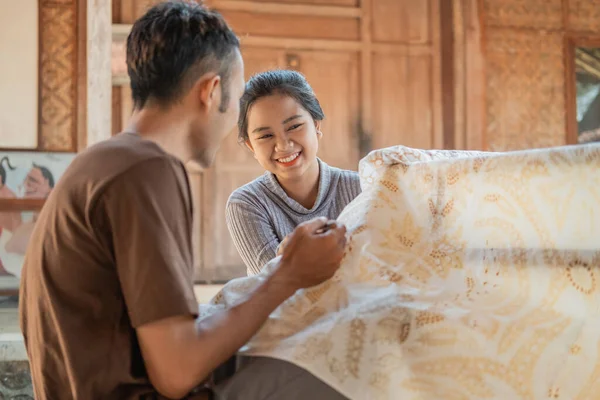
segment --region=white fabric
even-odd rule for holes
[[[398,147],[376,151],[360,162],[363,192],[338,218],[350,228],[348,250],[339,273],[332,280],[316,288],[300,291],[276,310],[258,334],[242,350],[243,354],[263,355],[286,360],[303,367],[351,399],[570,399],[598,399],[600,388],[600,144],[498,154],[416,150]],[[207,305],[201,306],[202,316],[235,303],[265,279],[266,273],[232,281]]]

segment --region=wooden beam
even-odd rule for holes
[[[113,75],[112,80],[112,86],[125,86],[129,85],[129,79],[128,75],[116,75],[118,76]]]
[[[400,44],[378,43],[372,43],[370,49],[372,52],[405,56],[414,56],[433,55],[434,51],[429,44]]]
[[[262,36],[247,36],[240,36],[241,46],[258,47],[289,49],[344,51],[354,51],[377,52],[389,54],[408,55],[428,55],[433,53],[429,44],[412,44],[372,43],[368,40],[354,41],[319,39],[310,39],[282,38]],[[122,40],[127,37],[131,29],[132,25],[126,24],[113,24],[112,29],[112,33],[113,41]],[[127,77],[113,77],[113,85],[120,85],[129,83]],[[363,30],[362,35],[367,34]]]
[[[241,36],[240,41],[242,46],[256,47],[260,47],[302,50],[308,50],[357,51],[361,51],[361,42],[357,41],[332,40],[322,39],[304,39],[280,38],[261,36]]]
[[[132,24],[112,24],[112,34],[113,40],[121,40],[126,39],[130,32],[132,28]]]
[[[361,123],[359,135],[359,157],[364,157],[368,152],[372,150],[373,132],[373,116],[372,105],[373,87],[372,83],[373,77],[373,69],[372,60],[373,56],[372,37],[372,5],[371,0],[363,0],[360,2],[362,15],[361,22],[361,43],[358,45],[362,48],[361,57],[361,76],[360,80],[361,84],[360,92],[361,104]]]
[[[566,135],[565,142],[569,145],[578,143],[578,133],[579,133],[577,117],[577,102],[576,79],[576,54],[576,42],[567,35],[564,40],[564,46],[565,82],[565,92],[566,114],[565,122],[566,124]]]
[[[452,16],[453,6],[450,0],[429,0],[430,10],[429,17],[430,25],[431,48],[433,52],[431,76],[431,99],[433,136],[431,142],[434,148],[454,149],[456,145],[454,141],[454,106],[455,102],[454,95],[454,49],[453,20]],[[444,97],[446,91],[449,92],[450,99]],[[448,20],[444,20],[446,12],[449,16]],[[444,61],[448,61],[447,69],[446,71]],[[449,55],[447,45],[451,48]],[[448,120],[448,126],[446,126],[446,116]]]
[[[260,3],[243,0],[213,0],[208,2],[208,5],[217,10],[238,11],[267,14],[307,15],[310,16],[325,16],[345,18],[361,18],[361,9],[350,7],[330,6],[291,4],[282,4],[274,2]]]
[[[461,0],[452,0],[453,6],[452,12],[453,20],[453,32],[454,62],[453,67],[454,101],[454,147],[457,149],[466,149],[466,97],[466,65],[465,44],[466,40],[465,35],[465,21],[464,8]],[[445,17],[442,13],[442,25],[444,24],[443,20]],[[447,67],[442,64],[442,68]]]
[[[4,198],[0,198],[0,212],[12,212],[33,211],[37,211],[41,210],[45,202],[45,199],[31,198],[14,198],[10,199]]]
[[[483,0],[462,0],[464,21],[465,37],[464,49],[465,59],[465,121],[465,150],[485,150],[486,110],[486,89],[484,44],[485,27],[483,17]]]

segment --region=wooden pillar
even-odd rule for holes
[[[108,138],[111,136],[112,81],[111,70],[112,18],[111,2],[106,0],[78,0],[84,4],[86,21],[85,28],[85,64],[82,72],[85,77],[83,82],[85,97],[85,107],[80,108],[85,112],[81,119],[84,123],[80,130],[80,136],[78,142],[78,150]]]
[[[446,15],[442,15],[442,19],[446,18],[445,26],[449,26],[451,32],[452,52],[451,64],[445,66],[452,68],[451,75],[454,89],[452,102],[449,106],[453,108],[453,114],[450,118],[452,137],[452,147],[457,149],[472,150],[480,150],[485,149],[484,137],[485,133],[486,96],[485,91],[485,61],[483,51],[483,28],[481,22],[481,5],[479,0],[453,0],[452,5]],[[445,4],[445,0],[440,1]]]

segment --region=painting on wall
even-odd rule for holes
[[[4,204],[5,208],[0,207],[0,293],[8,293],[17,289],[26,249],[38,214],[36,210],[21,209],[17,211],[7,210],[6,205],[17,202],[21,199],[38,200],[43,201],[51,192],[69,164],[76,157],[74,153],[9,152],[0,152],[0,205]]]
[[[600,48],[582,47],[575,48],[575,57],[576,97],[576,104],[578,135],[578,143],[584,143],[595,142],[600,141]]]

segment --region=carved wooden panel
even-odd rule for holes
[[[563,51],[563,37],[561,33],[540,34],[536,32],[507,29],[489,28],[486,33],[487,46],[486,51],[487,69],[486,73],[487,103],[487,125],[486,140],[488,149],[497,151],[561,145],[565,143],[565,105]]]
[[[600,0],[568,0],[568,29],[575,32],[593,32],[600,36]]]
[[[561,29],[563,25],[562,0],[483,0],[483,13],[484,11],[487,26],[519,27],[532,29],[536,28],[547,29]],[[589,1],[587,0],[580,0],[583,2]]]
[[[39,150],[47,151],[76,151],[77,145],[77,76],[78,70],[77,47],[78,32],[77,27],[77,0],[41,0],[40,5],[40,116]]]

